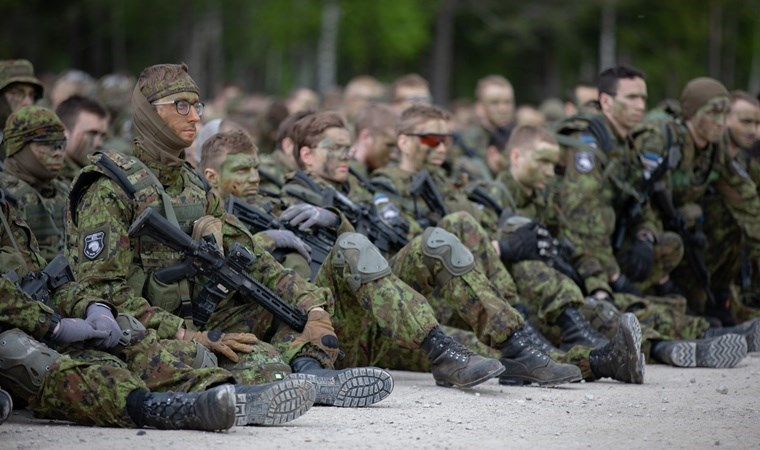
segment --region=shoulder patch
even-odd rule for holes
[[[732,168],[734,169],[734,170],[741,178],[748,179],[750,178],[746,168],[742,162],[735,158],[731,161]]]
[[[576,170],[580,173],[588,173],[592,171],[596,166],[594,153],[590,152],[583,151],[575,153],[574,157],[575,161],[575,166]]]
[[[96,259],[102,252],[105,247],[105,231],[98,231],[85,235],[84,239],[83,254],[87,259],[92,260]]]

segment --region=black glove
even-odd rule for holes
[[[51,341],[58,343],[65,344],[85,341],[91,339],[104,339],[108,338],[109,331],[95,329],[90,323],[82,319],[64,318],[59,323],[51,337]]]
[[[631,281],[624,275],[620,274],[618,278],[613,282],[610,285],[614,292],[635,295],[640,297],[644,296],[643,292]]]
[[[114,317],[111,309],[102,304],[94,303],[87,307],[86,315],[86,321],[96,330],[105,332],[104,338],[95,338],[92,343],[96,348],[103,349],[109,349],[114,347],[119,343],[121,336],[121,329]]]
[[[540,230],[545,230],[534,221],[517,229],[506,238],[499,241],[500,257],[504,264],[512,264],[526,260],[538,260],[542,259],[540,250],[546,250],[546,248],[539,249],[539,241],[545,243],[546,239],[541,236]]]
[[[288,249],[295,250],[304,257],[307,261],[311,262],[311,255],[310,257],[311,248],[302,240],[291,231],[287,230],[264,230],[262,233],[272,238],[275,242],[275,248],[280,249]]]
[[[636,282],[640,282],[646,280],[651,273],[654,265],[654,256],[653,243],[647,240],[641,239],[637,239],[633,246],[619,257],[619,262],[622,270],[630,279]]]

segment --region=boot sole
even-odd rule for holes
[[[631,359],[636,360],[631,362],[627,366],[631,368],[628,372],[626,377],[625,382],[636,384],[643,384],[645,372],[645,359],[641,351],[642,335],[640,324],[634,314],[630,313],[626,313],[621,316],[619,324],[619,332],[622,332],[627,346],[630,350],[629,354]]]
[[[377,403],[389,396],[393,390],[394,386],[393,378],[384,370],[372,367],[361,367],[342,370],[336,376],[330,377],[321,376],[305,373],[296,373],[289,375],[290,379],[306,380],[314,384],[316,388],[316,397],[315,404],[340,407],[364,407]]]
[[[279,425],[294,420],[302,415],[311,408],[315,401],[316,393],[315,387],[307,381],[287,379],[283,381],[272,383],[270,387],[254,394],[236,394],[236,416],[235,425],[239,426],[252,425]]]
[[[577,374],[570,375],[549,380],[542,380],[524,376],[515,376],[503,377],[499,379],[499,384],[509,386],[521,386],[533,384],[537,384],[540,386],[553,386],[563,384],[578,382],[582,381],[582,376],[579,371]]]
[[[668,354],[671,364],[678,367],[732,368],[747,355],[747,340],[744,336],[736,334],[726,334],[726,335],[703,339],[696,342],[681,342],[673,344],[669,350]]]
[[[500,375],[507,369],[502,366],[490,372],[482,377],[467,383],[451,383],[446,381],[440,380],[435,381],[437,386],[446,387],[469,388],[473,387]]]
[[[755,319],[753,324],[749,327],[748,331],[745,335],[747,343],[747,352],[756,352],[760,351],[760,319]]]

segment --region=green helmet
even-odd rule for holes
[[[14,83],[24,83],[32,85],[35,90],[36,101],[42,97],[44,88],[40,81],[34,76],[34,68],[30,61],[23,59],[5,60],[0,61],[0,91]]]
[[[27,106],[19,109],[9,117],[6,123],[4,131],[4,142],[7,158],[22,150],[27,143],[32,142],[56,142],[65,141],[64,127],[57,115],[50,109],[38,106]]]

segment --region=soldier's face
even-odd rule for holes
[[[513,120],[515,110],[514,95],[513,88],[509,86],[491,84],[486,86],[482,93],[482,97],[480,100],[484,113],[488,121],[494,126],[499,127],[509,125]]]
[[[370,169],[375,170],[386,166],[390,160],[391,155],[395,148],[395,138],[393,129],[388,129],[374,133],[373,132],[371,148],[367,154],[367,163]]]
[[[428,88],[421,86],[399,86],[394,95],[394,107],[399,113],[415,104],[423,104],[428,105],[432,103],[432,97]]]
[[[240,153],[238,154],[228,154],[220,168],[218,182],[217,182],[219,193],[222,198],[227,198],[230,194],[250,201],[254,198],[258,192],[260,177],[257,169],[260,163],[258,155]]]
[[[512,154],[510,168],[511,173],[517,182],[528,188],[538,190],[543,189],[547,184],[555,175],[555,167],[559,161],[560,150],[558,145],[541,141],[536,141],[522,149],[512,149]]]
[[[744,100],[737,100],[732,106],[726,120],[726,125],[733,139],[740,148],[750,148],[753,143],[760,135],[760,108]]]
[[[180,115],[177,111],[175,104],[161,104],[155,106],[157,113],[166,123],[175,134],[189,146],[191,145],[195,138],[197,132],[196,125],[201,120],[195,107],[191,106],[188,115]],[[179,100],[184,100],[193,105],[199,101],[198,94],[187,92],[182,93],[174,94],[158,100],[159,102]]]
[[[81,111],[72,130],[66,129],[65,132],[67,139],[66,155],[81,165],[85,165],[87,162],[86,156],[93,153],[101,147],[105,138],[108,127],[108,119],[86,111]]]
[[[64,150],[66,145],[65,141],[56,141],[52,142],[33,142],[29,143],[31,151],[37,160],[50,174],[57,175],[62,168],[64,157]]]
[[[695,132],[705,141],[711,143],[718,143],[721,139],[725,128],[726,118],[729,106],[729,101],[727,97],[714,97],[696,111],[695,116],[688,120],[693,123]]]
[[[409,139],[403,139],[404,146],[401,150],[403,156],[415,170],[420,170],[426,165],[441,166],[445,160],[448,152],[448,146],[451,145],[451,138],[447,122],[443,120],[430,120],[417,126],[414,132],[405,137]]]
[[[311,173],[320,178],[341,183],[347,179],[348,173],[349,152],[351,145],[351,139],[348,130],[344,128],[333,127],[327,129],[323,132],[322,137],[316,147],[311,148],[308,160],[305,161]]]
[[[11,108],[11,112],[15,112],[20,108],[33,105],[35,101],[35,97],[36,93],[34,88],[32,85],[25,83],[12,83],[3,90],[3,94]]]
[[[641,121],[646,108],[647,90],[645,81],[641,78],[626,78],[618,80],[617,95],[611,96],[603,93],[600,99],[604,113],[618,126],[628,132]]]

